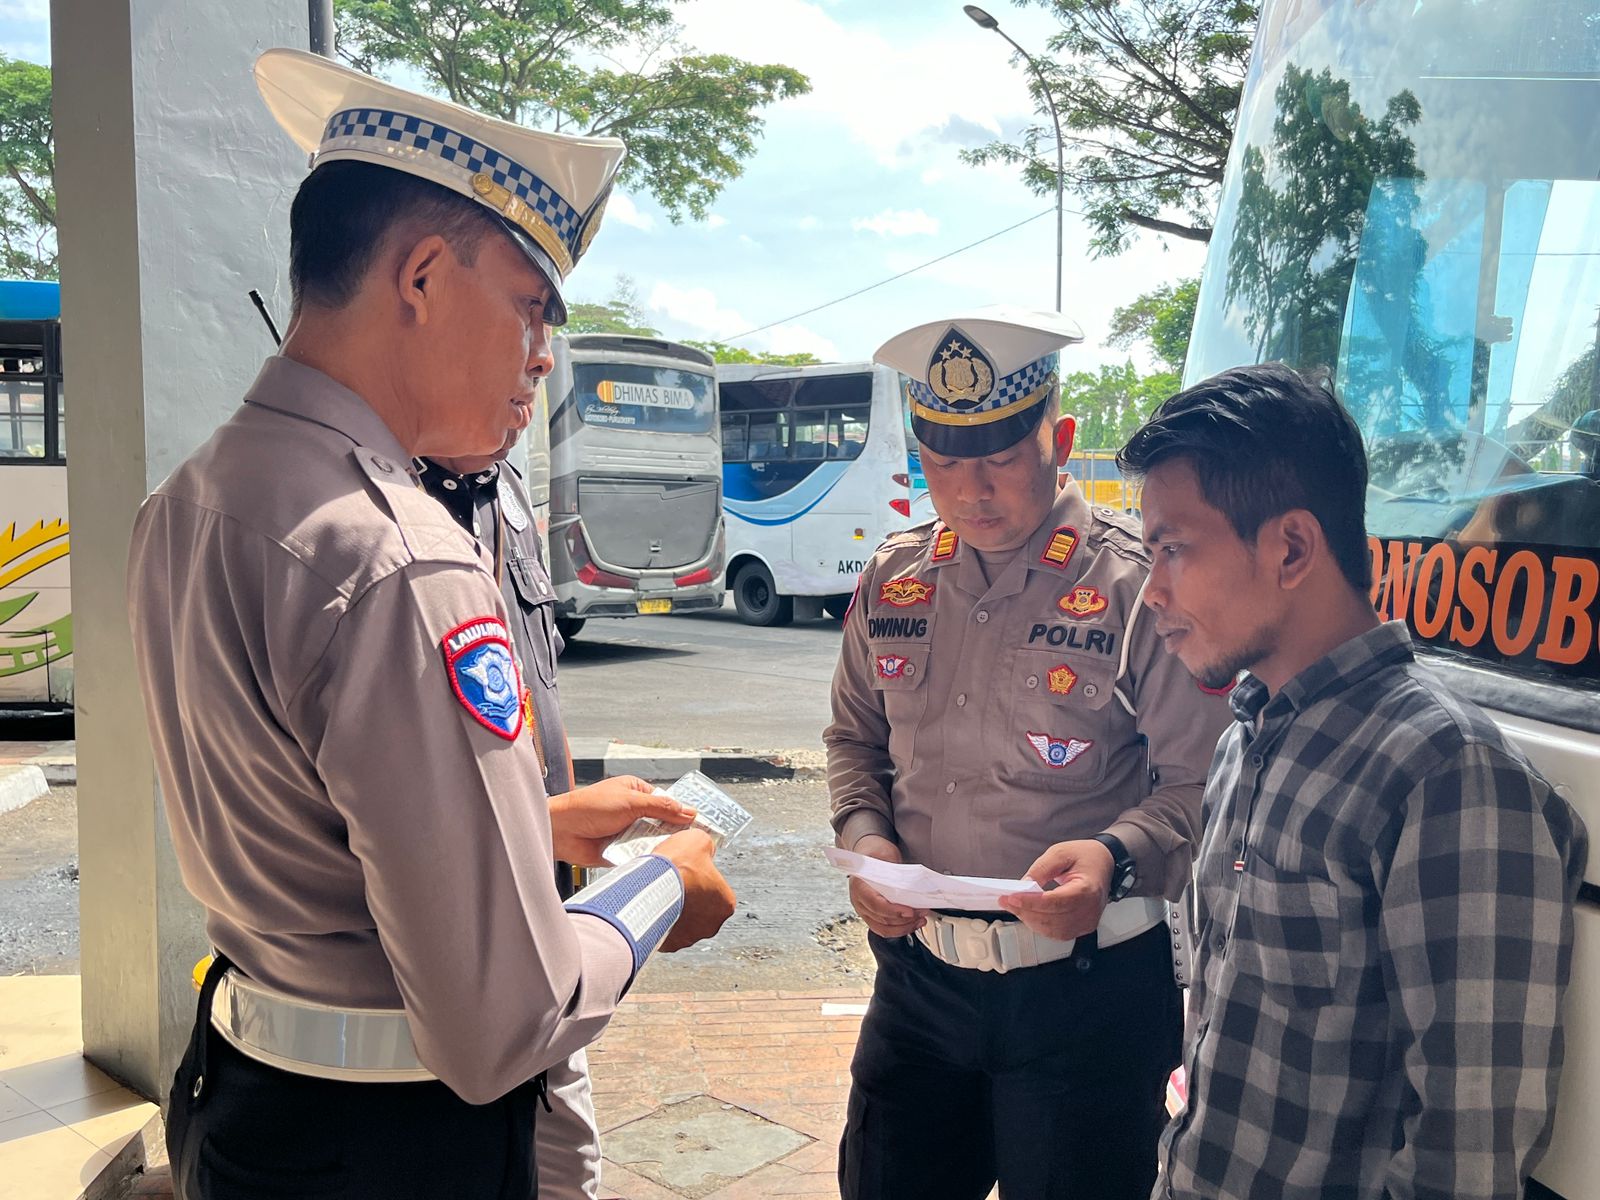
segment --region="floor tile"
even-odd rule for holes
[[[4,1180],[5,1196],[37,1200],[72,1200],[112,1163],[111,1158],[71,1130],[58,1125],[30,1136],[0,1142],[0,1180]],[[0,1138],[4,1138],[5,1126],[0,1126]]]
[[[46,1060],[0,1070],[0,1082],[39,1107],[47,1109],[117,1088],[118,1084],[81,1057],[81,1053],[75,1051]]]
[[[156,1114],[157,1107],[128,1090],[119,1087],[51,1108],[49,1114],[100,1148],[114,1154]]]

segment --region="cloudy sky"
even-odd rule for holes
[[[699,50],[791,65],[811,77],[812,94],[768,108],[765,135],[741,178],[727,186],[708,220],[674,225],[647,195],[616,196],[609,206],[605,227],[571,281],[571,294],[586,300],[608,299],[619,273],[633,279],[649,321],[670,336],[730,340],[753,349],[812,352],[825,359],[860,359],[899,329],[977,305],[1002,302],[1049,309],[1054,302],[1054,198],[1031,195],[1010,167],[974,168],[959,162],[958,151],[1014,132],[1034,118],[1024,71],[1001,38],[970,23],[955,0],[691,0],[679,9],[685,42]],[[1102,345],[1112,309],[1159,283],[1199,271],[1203,251],[1192,243],[1149,236],[1117,259],[1090,259],[1085,227],[1069,212],[1065,226],[1064,310],[1085,328],[1086,344],[1071,353],[1082,367],[1128,356]],[[13,56],[48,61],[47,0],[0,0],[0,48]],[[1042,11],[996,0],[989,6],[1013,38],[1041,52],[1055,23]],[[1043,213],[1017,229],[855,298],[828,303]]]

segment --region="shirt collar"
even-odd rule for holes
[[[245,402],[332,429],[350,439],[354,445],[373,450],[397,463],[411,464],[411,458],[383,420],[358,394],[316,369],[280,354],[267,359],[245,396]]]
[[[1048,514],[1026,543],[1012,554],[1025,560],[1029,569],[1066,571],[1044,560],[1043,555],[1054,534],[1063,527],[1071,528],[1078,535],[1079,547],[1089,527],[1092,512],[1075,480],[1067,479],[1057,495]],[[935,570],[964,562],[969,556],[969,548],[964,541],[958,541],[953,553],[947,558],[929,560],[928,569]],[[957,572],[962,579],[975,584],[981,573],[975,560],[969,571]],[[937,549],[938,531],[946,527],[940,522],[935,525],[933,548]],[[1077,555],[1077,547],[1065,565],[1070,568]],[[976,591],[981,594],[987,589],[979,585]],[[1075,569],[1070,576],[1075,579],[1078,573]]]
[[[1409,630],[1402,621],[1388,621],[1345,642],[1289,680],[1276,696],[1271,695],[1266,684],[1253,675],[1246,675],[1229,695],[1230,707],[1236,719],[1242,723],[1253,724],[1269,703],[1286,711],[1302,712],[1316,702],[1340,691],[1348,690],[1384,668],[1414,661],[1415,656]]]

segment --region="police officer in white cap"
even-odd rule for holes
[[[890,537],[868,562],[846,621],[826,741],[837,844],[873,858],[924,864],[942,873],[1039,881],[1048,893],[1004,898],[1001,912],[930,911],[900,906],[853,878],[850,899],[869,929],[879,971],[855,1055],[838,1175],[845,1200],[915,1197],[982,1200],[998,1180],[1001,1195],[1043,1200],[1077,1197],[1146,1199],[1153,1184],[1166,1076],[1178,1061],[1181,1014],[1164,903],[1183,892],[1199,832],[1203,781],[1228,708],[1200,690],[1137,613],[1149,562],[1134,518],[1089,504],[1075,482],[1057,483],[1072,448],[1074,421],[1059,414],[1058,349],[1082,338],[1061,315],[999,307],[923,324],[888,341],[874,357],[907,375],[912,424],[938,520]]]
[[[551,809],[523,687],[530,666],[515,651],[492,553],[416,485],[413,457],[493,455],[511,427],[527,425],[536,381],[551,368],[547,326],[565,319],[561,285],[593,235],[623,149],[617,141],[543,135],[401,90],[304,53],[269,50],[255,68],[267,105],[313,162],[289,214],[294,315],[280,354],[268,360],[240,408],[149,497],[136,519],[129,573],[130,617],[160,783],[183,880],[204,906],[214,955],[168,1111],[168,1141],[178,1197],[533,1197],[537,1188],[532,1138],[544,1071],[597,1037],[648,955],[714,934],[734,903],[702,833],[685,830],[565,902],[557,896],[551,861],[599,864],[601,847],[638,815],[682,816],[675,803],[645,795]]]

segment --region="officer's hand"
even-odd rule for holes
[[[849,881],[849,892],[852,906],[871,931],[887,939],[911,933],[926,924],[927,910],[911,908],[889,900],[869,885],[853,876]],[[876,835],[866,835],[855,844],[854,851],[865,856],[896,863],[903,861],[899,847],[889,839]]]
[[[1097,927],[1106,905],[1114,864],[1110,850],[1098,841],[1083,840],[1059,843],[1049,848],[1025,873],[1045,888],[1053,881],[1059,885],[1043,895],[1020,893],[1000,897],[999,903],[1005,910],[1016,914],[1029,929],[1040,935],[1059,940],[1066,940],[1087,934]]]
[[[714,935],[733,912],[736,902],[734,893],[713,862],[714,842],[703,830],[691,829],[670,835],[651,852],[670,860],[677,869],[684,887],[684,907],[682,913],[659,948],[668,953],[684,948]]]
[[[559,860],[581,866],[606,866],[602,851],[619,834],[640,818],[656,818],[672,825],[686,825],[693,821],[696,810],[654,790],[651,784],[632,776],[614,776],[551,798],[549,804],[555,853]]]

